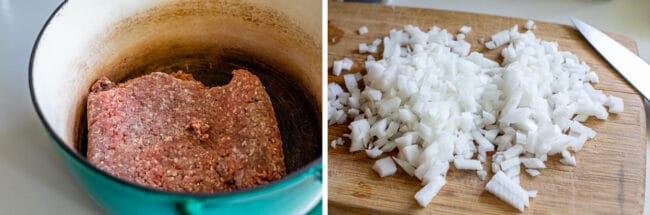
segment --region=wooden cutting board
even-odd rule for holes
[[[589,45],[573,27],[536,21],[537,28],[533,31],[538,37],[548,41],[557,41],[561,50],[571,51],[598,73],[601,83],[595,84],[595,88],[604,90],[606,94],[623,97],[626,111],[618,115],[612,114],[607,121],[589,119],[585,124],[598,132],[596,138],[587,142],[583,150],[576,154],[578,166],[560,165],[558,156],[550,157],[547,163],[548,168],[541,171],[543,175],[533,178],[522,171],[521,184],[525,189],[538,190],[538,197],[531,200],[530,207],[524,212],[531,214],[640,214],[643,209],[645,178],[646,145],[644,108],[640,97]],[[508,214],[519,212],[483,189],[487,181],[481,181],[474,171],[459,171],[452,168],[447,177],[447,184],[426,208],[421,208],[414,199],[414,195],[421,187],[420,182],[400,170],[393,176],[380,178],[371,168],[375,160],[367,158],[364,152],[348,153],[349,139],[345,138],[346,144],[333,149],[328,146],[329,212],[333,214]],[[478,43],[478,38],[488,38],[493,34],[517,24],[522,27],[527,20],[468,13],[437,10],[390,7],[379,5],[329,2],[328,38],[330,42],[328,52],[329,72],[328,81],[343,84],[342,77],[331,76],[332,61],[348,57],[354,59],[355,65],[351,72],[366,72],[362,67],[366,55],[357,53],[358,43],[370,43],[376,38],[383,38],[391,28],[402,29],[404,25],[411,24],[426,30],[435,25],[454,33],[463,25],[471,26],[472,30],[465,40],[472,42],[472,50],[479,50],[494,59],[498,55],[498,51],[485,52],[485,48]],[[330,142],[345,133],[349,133],[348,124],[328,126],[328,138]],[[613,36],[621,43],[636,52],[635,41],[622,36]],[[361,25],[366,25],[370,32],[362,36],[356,32]]]

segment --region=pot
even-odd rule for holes
[[[215,213],[238,214],[305,214],[321,201],[322,174],[321,113],[322,62],[321,29],[321,1],[259,0],[180,1],[166,0],[128,0],[94,1],[67,0],[60,5],[44,26],[36,42],[31,56],[29,80],[31,95],[36,110],[56,149],[76,180],[107,214],[211,214]],[[257,75],[265,86],[272,101],[282,136],[287,176],[279,180],[250,189],[219,193],[192,193],[170,192],[150,188],[117,178],[93,166],[85,158],[86,143],[85,104],[91,84],[103,75],[118,82],[156,71],[171,72],[182,70],[193,74],[196,79],[209,86],[225,85],[231,78],[230,70],[244,68]]]

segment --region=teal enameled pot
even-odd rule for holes
[[[76,180],[107,214],[301,214],[320,211],[322,191],[321,96],[322,78],[321,1],[261,0],[178,1],[174,0],[68,0],[61,4],[43,27],[32,52],[29,75],[29,85],[34,106],[56,149]],[[86,145],[85,102],[91,84],[100,77],[105,76],[118,81],[155,71],[171,72],[181,70],[191,73],[199,80],[210,86],[223,85],[231,78],[230,71],[236,68],[245,68],[257,75],[265,86],[272,100],[282,135],[287,175],[280,180],[250,189],[224,193],[186,193],[168,192],[149,188],[117,178],[93,166],[85,158]]]

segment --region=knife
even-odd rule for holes
[[[650,66],[641,58],[602,32],[578,19],[571,17],[572,22],[578,30],[590,44],[609,64],[617,70],[617,72],[625,78],[629,84],[633,86],[644,98],[649,99],[650,93]]]

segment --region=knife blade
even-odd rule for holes
[[[602,32],[595,28],[578,19],[571,17],[571,19],[574,25],[583,36],[590,44],[617,72],[645,98],[648,99],[650,95],[650,66],[641,58]]]

